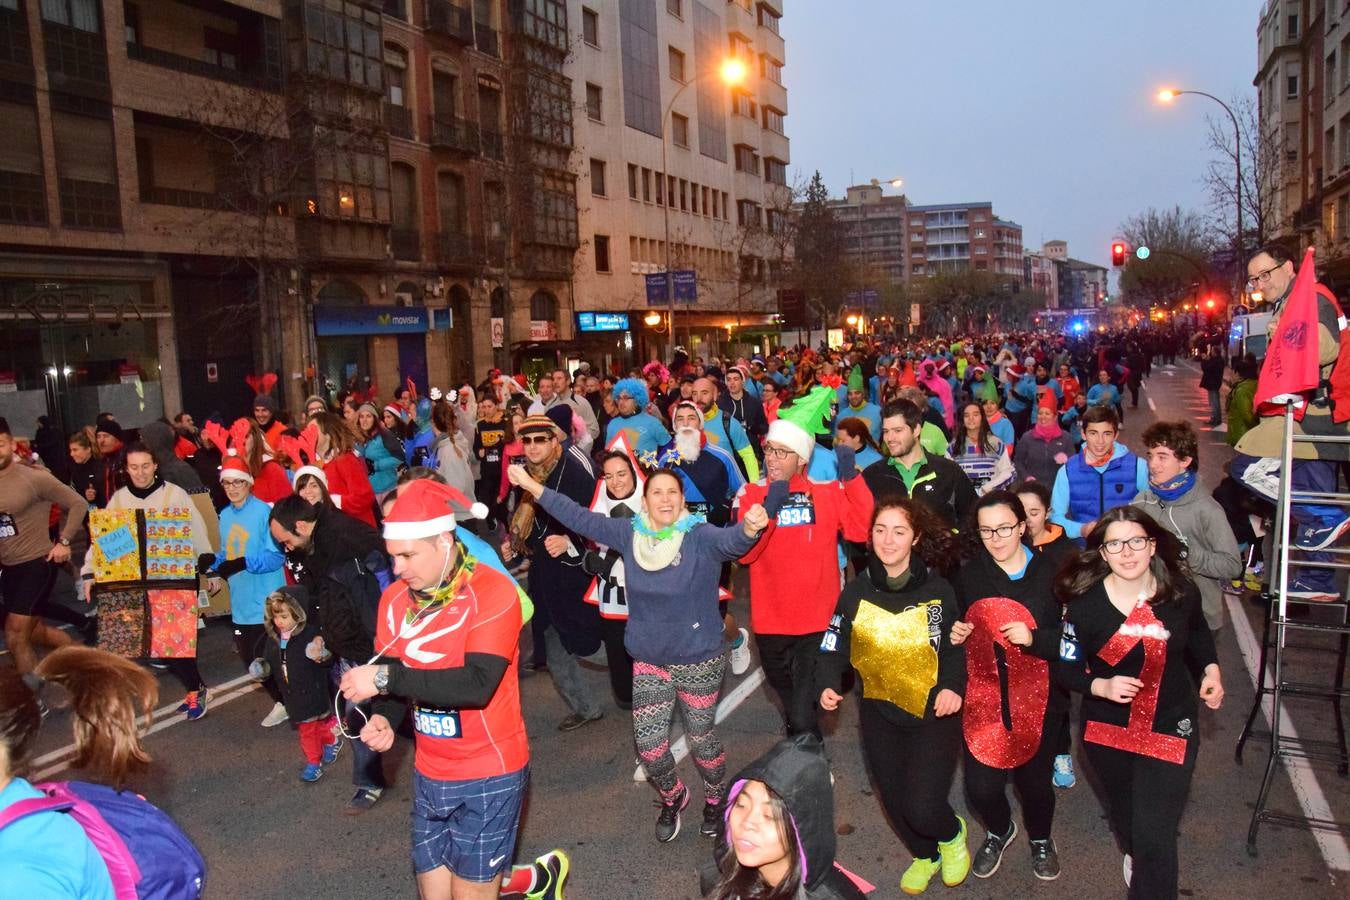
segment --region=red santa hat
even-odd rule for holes
[[[231,455],[224,458],[220,468],[219,479],[222,483],[228,480],[240,480],[248,482],[251,486],[254,482],[254,478],[244,461],[236,455]]]
[[[409,483],[398,497],[384,521],[383,536],[389,540],[407,540],[433,537],[455,529],[456,525],[452,505],[468,509],[475,518],[485,519],[489,511],[484,504],[470,501],[462,492],[452,486],[427,479],[418,479]]]

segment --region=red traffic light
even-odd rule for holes
[[[1212,310],[1215,308],[1216,304],[1215,300],[1211,298],[1206,301],[1206,305],[1207,309]]]
[[[1112,243],[1111,248],[1112,266],[1119,267],[1125,265],[1126,255],[1126,246],[1124,242],[1118,241]]]

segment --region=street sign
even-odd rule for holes
[[[780,289],[779,294],[779,308],[782,318],[782,324],[789,327],[802,328],[807,326],[807,307],[804,292],[792,289]]]
[[[1136,248],[1135,254],[1138,259],[1142,260],[1146,260],[1149,258],[1151,251],[1147,246],[1142,245]]]
[[[500,317],[492,317],[490,321],[491,343],[494,349],[502,348],[504,344],[504,318]]]

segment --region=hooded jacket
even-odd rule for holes
[[[834,864],[836,849],[833,788],[829,765],[819,741],[813,735],[802,734],[779,742],[760,758],[751,763],[732,780],[724,810],[724,824],[715,852],[716,859],[725,860],[733,852],[726,839],[727,820],[737,797],[749,781],[760,781],[781,799],[791,821],[787,830],[796,836],[799,848],[802,886],[796,897],[806,900],[863,900],[864,894]],[[718,869],[714,863],[701,871],[703,894],[708,894],[718,882]]]
[[[308,592],[301,586],[288,586],[280,589],[296,623],[283,649],[280,645],[279,635],[269,616],[264,623],[268,638],[262,654],[283,696],[283,702],[291,721],[296,723],[325,718],[334,712],[329,697],[329,670],[335,658],[331,653],[321,662],[315,662],[306,655],[306,648],[320,633],[319,624],[309,608]]]
[[[177,435],[172,426],[159,421],[154,421],[140,428],[140,439],[152,452],[158,465],[158,474],[166,481],[177,485],[190,494],[205,491],[205,486],[195,470],[175,454]]]
[[[373,656],[376,613],[381,593],[392,579],[383,540],[375,529],[335,509],[321,507],[300,581],[310,592],[310,606],[316,617],[328,647],[334,654],[360,665]]]
[[[1225,512],[1197,477],[1191,489],[1173,502],[1165,502],[1150,488],[1139,493],[1130,504],[1144,510],[1164,527],[1178,537],[1184,547],[1185,560],[1200,594],[1202,608],[1209,627],[1215,631],[1223,625],[1223,587],[1225,583],[1242,575],[1244,568],[1237,542]]]

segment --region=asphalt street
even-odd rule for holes
[[[315,784],[302,784],[297,777],[303,761],[295,733],[288,725],[264,730],[258,723],[271,706],[264,694],[250,688],[230,644],[228,624],[216,621],[202,633],[201,667],[211,684],[239,684],[217,693],[204,720],[188,724],[170,713],[146,740],[155,762],[132,786],[171,813],[194,839],[208,862],[210,898],[415,897],[409,858],[408,820],[412,755],[410,742],[401,739],[386,760],[394,785],[371,813],[351,819],[341,812],[351,792],[349,751]],[[531,787],[518,847],[518,862],[559,846],[571,854],[572,872],[566,895],[573,900],[699,897],[696,870],[710,858],[710,842],[697,832],[698,789],[681,834],[671,844],[658,844],[653,835],[656,793],[632,780],[634,758],[628,717],[607,700],[605,719],[568,735],[555,730],[567,711],[545,673],[523,679],[522,696],[531,742]],[[1182,896],[1218,898],[1349,898],[1350,854],[1342,837],[1267,825],[1261,829],[1257,858],[1246,854],[1246,831],[1267,753],[1265,742],[1250,744],[1243,766],[1234,762],[1234,744],[1252,701],[1255,645],[1261,634],[1262,612],[1249,601],[1231,598],[1229,608],[1239,616],[1221,632],[1219,648],[1227,696],[1221,711],[1201,713],[1202,750],[1180,836]],[[1039,882],[1031,875],[1026,841],[1019,836],[994,878],[948,889],[935,880],[929,896],[1074,898],[1124,896],[1120,857],[1085,765],[1080,762],[1078,787],[1059,793],[1054,832],[1064,874],[1055,882]],[[898,879],[911,859],[889,826],[869,788],[858,737],[855,697],[848,697],[829,729],[828,746],[835,775],[839,862],[878,886],[872,897],[899,897]],[[744,697],[719,726],[732,773],[771,745],[780,733],[780,716],[762,683],[735,691],[745,679],[758,679],[756,665],[744,678],[729,678],[724,692]],[[1124,439],[1134,447],[1144,426],[1160,418],[1186,418],[1202,426],[1208,414],[1195,366],[1154,369],[1137,410],[1127,410]],[[1272,806],[1294,813],[1320,795],[1332,813],[1350,817],[1350,784],[1331,767],[1312,767],[1292,780],[1282,768],[1273,790]],[[59,762],[70,735],[67,715],[58,709],[48,718],[37,753],[43,777],[73,777]],[[1332,722],[1327,702],[1290,704],[1290,720],[1303,736],[1329,735]],[[1212,489],[1229,454],[1220,430],[1203,433],[1202,475]],[[1315,651],[1295,651],[1294,664],[1313,678],[1329,679],[1334,658]],[[952,797],[969,822],[972,853],[984,837],[983,828],[966,813],[958,774]],[[176,682],[162,674],[163,703],[175,706],[181,696]],[[607,676],[599,668],[587,674],[597,695],[608,697]],[[744,578],[738,572],[736,609],[745,619]],[[687,757],[680,769],[691,785],[699,782]]]

